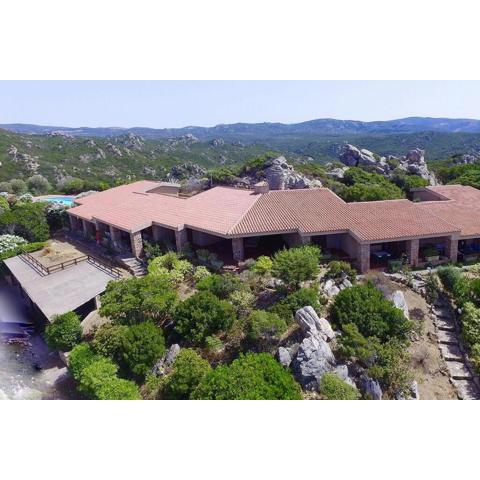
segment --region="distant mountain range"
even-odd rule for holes
[[[480,120],[418,117],[410,117],[396,120],[366,122],[350,120],[324,119],[318,119],[294,124],[272,123],[246,123],[222,124],[211,127],[188,126],[181,128],[171,128],[159,129],[139,127],[128,128],[106,127],[95,128],[85,127],[74,128],[58,126],[44,126],[28,124],[2,124],[0,128],[23,134],[48,134],[54,132],[60,132],[76,136],[99,137],[106,137],[122,135],[130,132],[145,138],[156,139],[179,137],[187,134],[191,134],[204,141],[220,137],[230,141],[259,142],[279,136],[288,136],[292,137],[305,136],[356,135],[387,134],[400,134],[424,132],[459,133],[480,133]]]

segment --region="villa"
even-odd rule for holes
[[[105,239],[119,252],[129,252],[136,258],[143,256],[144,241],[172,243],[181,252],[189,242],[194,248],[206,248],[216,251],[228,252],[235,261],[257,256],[264,247],[282,245],[292,246],[310,243],[321,245],[323,251],[350,260],[362,273],[396,258],[406,258],[412,266],[456,261],[459,254],[466,258],[480,252],[480,191],[472,187],[453,185],[420,188],[413,191],[413,200],[398,200],[346,203],[330,190],[325,188],[294,190],[270,190],[265,182],[258,183],[253,190],[224,187],[217,187],[189,197],[180,195],[180,185],[150,181],[139,181],[77,199],[74,207],[68,210],[72,229],[98,241]]]

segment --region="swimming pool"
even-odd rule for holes
[[[46,197],[42,198],[42,201],[44,201],[52,203],[56,203],[71,207],[73,206],[74,202],[73,203],[74,197],[72,196],[53,196],[51,197]]]

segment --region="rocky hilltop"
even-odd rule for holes
[[[392,155],[386,156],[380,156],[366,149],[360,149],[353,145],[347,144],[343,149],[339,157],[340,161],[348,167],[366,167],[375,172],[391,178],[395,173],[402,172],[413,175],[416,175],[428,181],[430,185],[435,185],[437,182],[433,173],[429,171],[425,158],[425,151],[418,148],[413,149],[407,152],[406,155],[398,157]]]

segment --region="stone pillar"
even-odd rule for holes
[[[141,233],[140,231],[138,232],[132,233],[130,234],[131,244],[132,253],[135,257],[140,258],[143,254],[143,242]]]
[[[300,236],[300,245],[306,245],[311,243],[311,236]]]
[[[111,240],[113,247],[114,248],[118,250],[120,249],[121,241],[121,234],[120,230],[111,225],[109,227]]]
[[[82,223],[83,233],[85,237],[88,237],[89,235],[88,225],[88,221],[82,219]]]
[[[366,273],[370,268],[370,244],[359,244],[358,247],[358,259],[359,269],[361,273]]]
[[[453,262],[457,262],[458,252],[458,236],[452,235],[453,236],[447,238],[445,245],[445,253],[447,257],[448,258]]]
[[[176,243],[177,253],[181,253],[184,249],[185,244],[188,242],[187,230],[188,229],[184,228],[183,229],[175,231],[175,239]]]
[[[77,218],[72,215],[69,215],[70,229],[73,233],[74,232],[77,230]]]
[[[242,238],[233,238],[232,241],[232,248],[233,256],[234,260],[239,261],[243,261],[244,259],[244,239]]]
[[[414,267],[417,267],[419,262],[419,239],[413,239],[406,242],[407,250],[406,252],[409,258],[410,265]]]

